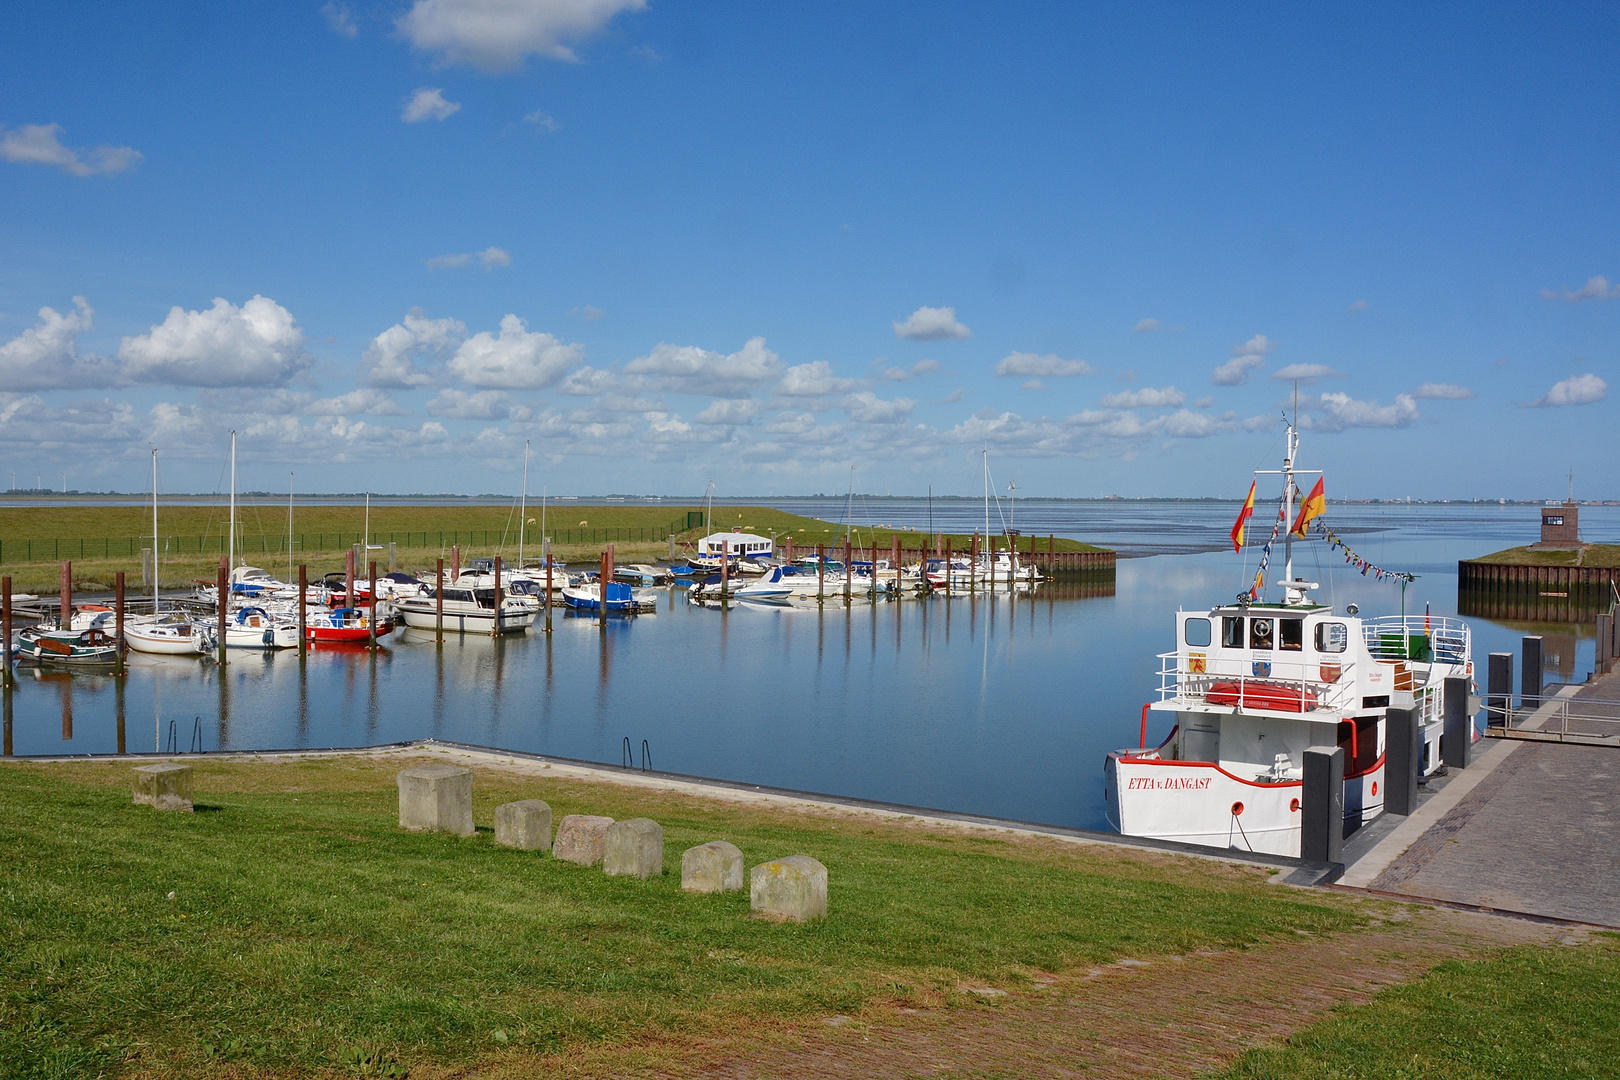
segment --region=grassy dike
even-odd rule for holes
[[[55,593],[61,557],[72,559],[75,588],[98,591],[111,588],[115,572],[124,571],[132,588],[140,588],[140,548],[150,546],[151,508],[130,505],[0,508],[0,572],[12,577],[16,591]],[[611,541],[619,563],[667,559],[669,534],[688,545],[712,530],[704,527],[676,528],[702,506],[646,505],[585,505],[566,502],[549,506],[544,519],[559,560],[592,565]],[[369,536],[383,546],[395,539],[401,569],[429,573],[440,556],[449,561],[451,536],[460,533],[463,559],[501,555],[511,561],[517,557],[518,511],[514,506],[376,506],[371,509]],[[183,588],[196,578],[214,580],[228,511],[224,507],[160,506],[160,537],[183,538],[161,554],[160,571],[164,588]],[[365,507],[320,505],[296,509],[293,530],[296,561],[306,563],[314,580],[345,565],[339,535],[354,543],[365,527]],[[792,537],[799,548],[832,543],[840,534],[837,524],[765,507],[714,506],[713,530],[737,528],[767,536]],[[239,505],[238,532],[242,560],[282,575],[288,572],[285,504]],[[888,547],[897,533],[910,551],[924,539],[918,532],[881,527],[856,529],[856,543]],[[529,505],[525,557],[538,559],[541,509]],[[1096,551],[1095,546],[1061,538],[1055,544],[1058,551]],[[109,540],[124,541],[126,554],[108,559],[99,553]],[[208,537],[208,555],[195,555],[195,540]],[[953,549],[964,549],[969,538],[952,534]],[[615,536],[633,531],[651,538],[644,540]],[[323,535],[331,550],[314,550]],[[129,538],[134,538],[134,557],[127,555]],[[192,554],[173,554],[188,546]]]
[[[1360,902],[1270,886],[1262,869],[821,810],[782,808],[576,779],[477,769],[474,838],[402,833],[396,826],[395,759],[341,758],[271,762],[196,760],[199,813],[160,813],[130,804],[130,763],[6,763],[0,777],[0,1076],[440,1076],[448,1070],[567,1073],[582,1053],[770,1029],[772,1024],[881,1006],[939,1009],[979,1002],[969,987],[1029,987],[1033,976],[1119,959],[1258,945],[1300,933],[1353,932],[1368,920]],[[544,797],[555,811],[655,817],[665,828],[665,876],[639,883],[493,845],[488,827],[499,802]],[[812,854],[830,868],[830,918],[803,926],[751,918],[746,895],[692,896],[679,890],[680,851],[715,838],[737,843],[750,865],[792,853]]]

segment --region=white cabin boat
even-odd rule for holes
[[[491,634],[496,627],[495,589],[463,587],[459,584],[445,587],[442,605],[443,628],[446,632]],[[395,607],[407,627],[432,631],[438,626],[439,608],[433,585],[428,585],[420,595],[396,601]],[[533,624],[540,608],[533,598],[503,594],[500,611],[499,628],[501,633],[522,633]]]
[[[1105,763],[1107,815],[1112,828],[1129,835],[1289,856],[1300,855],[1303,754],[1308,747],[1337,745],[1345,749],[1344,814],[1348,831],[1380,815],[1384,806],[1385,714],[1388,708],[1417,708],[1423,731],[1422,771],[1430,775],[1441,767],[1442,689],[1447,678],[1473,679],[1470,628],[1460,620],[1419,615],[1361,619],[1354,604],[1341,612],[1308,598],[1315,584],[1294,578],[1288,547],[1280,603],[1253,602],[1247,592],[1235,603],[1175,614],[1176,648],[1162,655],[1158,699],[1144,706],[1143,731],[1151,714],[1174,720],[1173,730],[1161,745],[1110,752]],[[1291,508],[1297,436],[1290,427],[1284,468],[1286,505]]]

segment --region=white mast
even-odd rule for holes
[[[988,498],[989,486],[988,456],[987,445],[982,451],[984,491],[984,540],[988,545],[989,529]],[[988,562],[988,552],[985,558]]]
[[[364,532],[362,539],[362,560],[366,557],[370,547],[369,512],[369,504],[370,492],[366,492]]]
[[[295,479],[295,473],[289,471],[289,500],[288,533],[289,581],[291,580],[293,571],[293,535],[294,513]]]
[[[232,429],[231,434],[230,463],[230,484],[228,560],[228,572],[234,570],[235,508],[236,476],[236,432]],[[229,572],[227,578],[227,589],[229,586]]]
[[[1286,432],[1286,451],[1283,466],[1283,473],[1285,480],[1283,499],[1284,508],[1285,550],[1284,580],[1291,583],[1294,579],[1292,559],[1292,541],[1293,535],[1291,518],[1294,510],[1294,497],[1296,489],[1294,477],[1294,462],[1297,451],[1297,436],[1294,426],[1290,422]]]
[[[155,447],[152,451],[152,491],[153,497],[152,510],[153,532],[152,567],[153,608],[154,618],[158,612],[159,596],[158,573],[158,477],[157,472],[158,452]]]
[[[520,499],[520,531],[517,569],[521,570],[523,566],[523,555],[525,535],[526,515],[526,496],[530,441],[526,439],[525,447],[522,492]]]

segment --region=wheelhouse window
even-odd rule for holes
[[[1240,616],[1227,616],[1222,618],[1222,642],[1224,648],[1244,648],[1244,619]]]
[[[1211,624],[1208,618],[1188,618],[1184,624],[1184,640],[1187,645],[1194,647],[1208,647],[1211,641]]]
[[[1348,629],[1346,624],[1338,622],[1324,622],[1316,624],[1314,636],[1316,651],[1323,653],[1342,653],[1346,651],[1348,642]]]
[[[1279,646],[1281,650],[1296,651],[1302,651],[1303,643],[1303,619],[1280,619],[1279,624]]]
[[[1249,648],[1256,650],[1269,650],[1274,648],[1274,620],[1266,618],[1250,618]]]

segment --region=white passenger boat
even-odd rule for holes
[[[1261,581],[1235,603],[1175,614],[1176,648],[1162,655],[1158,699],[1143,707],[1144,733],[1149,714],[1175,722],[1163,744],[1112,752],[1105,762],[1107,813],[1110,824],[1123,834],[1289,856],[1300,855],[1303,754],[1308,747],[1337,745],[1345,749],[1344,818],[1349,831],[1381,814],[1384,804],[1385,712],[1390,707],[1418,709],[1423,733],[1422,771],[1430,775],[1441,766],[1442,694],[1446,678],[1473,679],[1470,628],[1460,620],[1411,615],[1361,619],[1354,604],[1340,612],[1309,597],[1316,584],[1293,577],[1290,541],[1286,541],[1280,603],[1261,602]],[[1294,496],[1298,439],[1290,425],[1284,462],[1283,527]]]
[[[496,626],[495,589],[464,587],[459,584],[445,587],[442,611],[443,627],[446,632],[490,634]],[[407,627],[432,631],[436,629],[439,617],[434,585],[427,585],[420,595],[396,601],[395,608]],[[532,625],[540,609],[534,598],[508,595],[502,597],[499,625],[501,633],[521,633]]]

